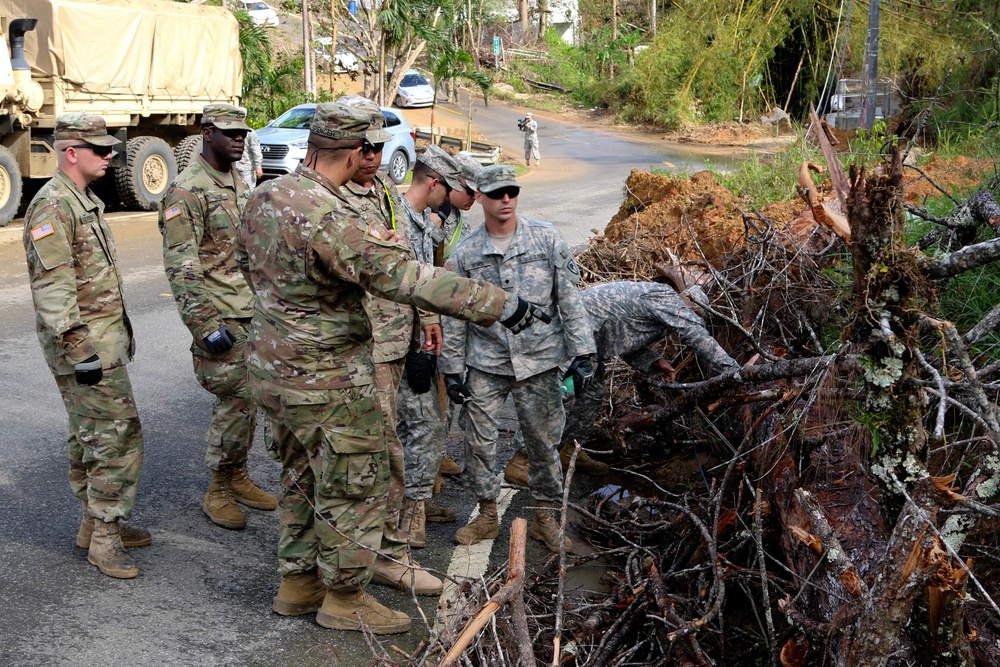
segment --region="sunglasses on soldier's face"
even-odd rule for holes
[[[519,194],[520,188],[513,186],[507,186],[509,187],[500,188],[484,194],[490,199],[499,200],[503,199],[506,194],[511,199],[517,198]]]
[[[222,134],[228,138],[235,139],[241,137],[245,139],[248,133],[247,130],[237,128],[235,129],[221,129],[216,126],[215,129]]]
[[[475,190],[468,186],[465,186],[464,191],[465,189],[465,194],[470,197],[474,197],[475,193]]]
[[[384,142],[376,143],[372,143],[365,140],[362,146],[362,154],[378,153],[382,151],[384,147]]]
[[[96,156],[103,157],[111,156],[114,151],[114,148],[110,146],[100,146],[89,144],[84,144],[80,145],[76,145],[68,146],[62,150],[66,150],[69,148],[73,148],[78,150],[83,148],[90,149]]]

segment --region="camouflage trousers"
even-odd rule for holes
[[[280,575],[299,573],[318,567],[325,584],[332,590],[350,592],[363,588],[371,578],[371,568],[382,541],[389,477],[386,423],[381,401],[374,385],[325,390],[304,390],[285,388],[250,375],[253,398],[264,410],[272,430],[273,446],[282,463],[281,482],[278,499],[280,514],[278,554]]]
[[[538,139],[530,139],[526,138],[524,143],[525,159],[526,162],[530,162],[530,158],[534,158],[537,162],[540,159]]]
[[[412,500],[430,500],[433,495],[433,488],[446,448],[446,430],[441,411],[437,381],[432,382],[430,391],[422,394],[414,393],[404,378],[400,385],[398,395],[398,418],[396,430],[405,454],[406,478],[406,496]]]
[[[101,382],[94,386],[78,385],[74,375],[55,375],[55,380],[68,415],[69,431],[67,440],[69,460],[69,481],[72,492],[86,505],[89,516],[108,521],[129,519],[136,499],[144,448],[142,431],[126,366],[104,370]]]
[[[524,436],[525,450],[529,460],[529,487],[532,497],[537,501],[561,502],[563,476],[557,449],[565,422],[561,391],[562,373],[558,368],[543,372],[519,382],[513,376],[495,375],[471,367],[467,369],[466,385],[473,396],[467,400],[462,424],[467,440],[466,472],[470,474],[473,493],[478,500],[493,500],[498,497],[500,489],[496,456],[499,416],[508,395],[512,395],[519,423]]]
[[[212,413],[212,419],[208,434],[205,461],[206,466],[216,471],[222,465],[244,466],[252,443],[256,426],[256,408],[251,399],[244,353],[249,323],[247,319],[225,319],[226,324],[237,337],[237,342],[229,352],[213,355],[193,346],[192,356],[195,375],[202,387],[215,396]]]
[[[398,559],[405,554],[407,548],[408,534],[399,524],[404,495],[405,475],[404,450],[396,432],[397,398],[403,372],[403,358],[388,362],[376,364],[376,386],[386,418],[387,446],[389,473],[389,483],[386,507],[386,516],[380,552]]]

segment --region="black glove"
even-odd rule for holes
[[[445,198],[445,200],[439,208],[433,211],[435,213],[440,216],[440,217],[443,222],[447,220],[452,210],[452,206],[449,200]]]
[[[91,386],[99,383],[103,376],[102,364],[99,356],[95,354],[83,361],[74,365],[75,379],[78,384]]]
[[[547,324],[551,322],[551,318],[542,309],[528,301],[520,297],[516,297],[516,308],[513,314],[499,322],[510,330],[516,335],[531,325],[536,318]],[[507,310],[507,306],[512,303],[509,298],[503,310]]]
[[[574,386],[574,390],[577,394],[583,391],[593,382],[596,370],[590,355],[585,355],[574,358],[565,377],[573,376]]]
[[[204,337],[203,341],[210,352],[218,354],[226,352],[232,349],[237,340],[235,336],[224,323],[219,329]]]
[[[415,394],[423,394],[429,391],[437,373],[436,368],[436,358],[431,354],[421,351],[411,351],[405,357],[404,366],[408,385]]]
[[[446,391],[448,396],[453,403],[461,405],[472,395],[468,388],[464,384],[460,375],[456,374],[445,374],[444,378]]]

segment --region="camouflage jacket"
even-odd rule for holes
[[[448,217],[444,222],[443,229],[445,244],[443,251],[443,257],[446,261],[459,245],[472,231],[472,230],[460,209],[453,207]]]
[[[428,211],[417,212],[411,203],[403,196],[402,201],[408,222],[408,232],[410,243],[418,262],[430,265],[434,264],[434,250],[444,239],[444,229],[438,227],[430,220]]]
[[[64,172],[59,172],[39,190],[26,210],[23,237],[32,295],[36,313],[36,329],[46,361],[57,375],[73,374],[73,365],[97,354],[101,357],[103,368],[113,368],[130,362],[134,353],[132,328],[125,309],[121,276],[117,264],[114,240],[103,215],[104,204],[88,189],[82,192]]]
[[[373,344],[372,355],[374,363],[385,363],[403,358],[414,344],[414,338],[419,336],[416,328],[417,312],[413,306],[399,303],[366,294],[365,308],[372,325]],[[401,237],[401,243],[408,246],[408,235],[399,194],[395,186],[376,173],[372,188],[364,188],[351,180],[340,189],[344,199],[368,221],[381,234],[387,234],[391,230]]]
[[[241,266],[249,275],[257,298],[248,344],[248,366],[256,379],[296,391],[325,390],[374,383],[374,369],[370,352],[372,333],[363,305],[364,293],[472,320],[487,327],[497,320],[508,297],[503,291],[487,284],[464,280],[450,272],[417,263],[402,243],[380,239],[381,233],[344,200],[337,186],[318,172],[300,165],[296,172],[265,182],[253,192],[243,214],[236,252]]]
[[[234,244],[241,211],[248,195],[243,183],[234,170],[227,174],[216,171],[199,155],[172,183],[160,205],[159,228],[163,238],[164,266],[181,318],[197,343],[221,326],[223,318],[250,318],[253,312],[253,294],[235,260]],[[192,351],[201,350],[197,345],[192,345]]]
[[[579,271],[565,241],[552,224],[518,216],[517,227],[506,254],[502,255],[496,250],[484,224],[473,231],[451,256],[445,265],[460,275],[490,282],[532,302],[546,311],[553,320],[547,325],[538,321],[516,337],[501,326],[484,327],[446,318],[444,324],[444,344],[439,368],[446,373],[463,373],[467,365],[489,373],[514,376],[519,381],[559,366],[566,358],[595,353],[596,349],[590,325],[578,289]]]
[[[247,176],[255,175],[256,170],[262,166],[263,155],[258,136],[256,132],[252,130],[247,133],[245,140],[244,152],[240,160],[235,163],[236,170],[239,172],[245,183],[252,182]]]
[[[655,362],[663,356],[647,347],[672,333],[677,334],[681,341],[694,350],[700,361],[717,374],[738,368],[738,363],[729,356],[709,333],[698,315],[684,303],[674,289],[667,285],[655,283],[622,281],[602,284],[591,287],[582,292],[583,303],[592,324],[599,360],[605,362],[619,355],[633,368],[648,373]]]

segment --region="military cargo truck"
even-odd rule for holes
[[[239,52],[238,23],[227,9],[159,0],[0,0],[0,28],[10,48],[0,51],[0,227],[15,217],[22,199],[23,179],[47,179],[54,174],[57,162],[53,144],[54,121],[61,113],[78,111],[99,114],[107,120],[108,130],[124,142],[107,175],[125,207],[152,211],[179,170],[191,160],[200,142],[199,121],[203,105],[222,102],[238,105],[242,82],[242,63]]]

